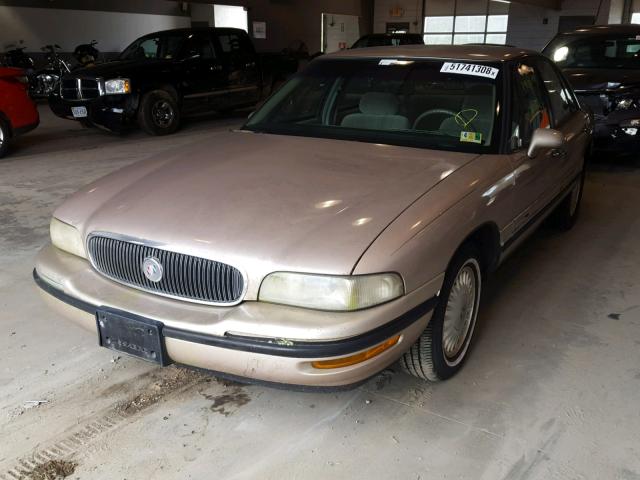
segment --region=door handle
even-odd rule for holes
[[[567,152],[565,149],[557,148],[552,150],[551,155],[554,158],[563,158],[567,156]]]

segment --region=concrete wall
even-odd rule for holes
[[[41,46],[51,43],[57,43],[62,46],[64,51],[72,51],[76,45],[95,39],[99,42],[98,47],[102,52],[118,52],[138,36],[158,30],[189,26],[193,22],[213,22],[213,2],[198,0],[189,3],[186,12],[182,7],[185,2],[158,0],[0,0],[0,52],[7,44],[22,41],[29,52],[38,53]],[[250,35],[253,21],[266,22],[267,39],[255,39],[256,48],[261,51],[279,51],[285,48],[296,48],[303,41],[311,55],[321,49],[321,13],[327,13],[359,16],[360,22],[360,32],[364,34],[372,32],[374,0],[220,0],[216,3],[244,6],[248,12]]]
[[[422,0],[406,0],[402,1],[394,0],[375,0],[374,19],[373,25],[375,33],[385,33],[387,23],[399,23],[408,22],[410,25],[410,31],[414,33],[420,33],[422,30],[423,19],[422,18]],[[391,10],[395,7],[401,7],[403,10],[403,16],[391,16]]]
[[[277,51],[304,42],[311,54],[320,51],[321,45],[321,13],[327,13],[349,15],[355,15],[360,17],[360,30],[362,34],[370,33],[373,19],[373,0],[223,0],[219,0],[220,4],[243,6],[247,8],[249,21],[249,33],[252,34],[252,21],[266,22],[266,39],[255,39],[256,49],[263,51]],[[192,2],[192,7],[201,17],[201,10]]]
[[[2,27],[0,39],[0,48],[4,49],[9,43],[22,43],[29,52],[40,52],[40,48],[45,44],[58,43],[64,51],[73,51],[76,45],[94,40],[99,42],[97,46],[102,52],[118,52],[142,34],[165,29],[190,26],[191,20],[189,16],[152,13],[139,13],[115,11],[95,11],[83,9],[59,8],[22,7],[2,5],[0,9],[0,23]]]
[[[536,50],[540,50],[551,40],[558,30],[559,16],[595,16],[601,0],[564,0],[561,5],[561,10],[548,9],[527,5],[512,3],[510,8],[509,25],[507,39],[507,43]],[[604,24],[608,23],[609,13],[609,0],[604,0],[600,8],[600,12],[596,23]]]

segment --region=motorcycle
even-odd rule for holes
[[[61,48],[58,44],[43,46],[41,51],[48,52],[46,56],[47,66],[43,69],[35,72],[31,81],[29,89],[32,98],[47,98],[57,87],[62,76],[70,72],[71,68],[65,60],[59,56],[58,52]]]
[[[27,54],[24,51],[26,47],[20,47],[14,44],[10,44],[5,47],[4,60],[3,64],[8,67],[20,68],[24,70],[28,73],[33,71],[34,65],[34,60]]]
[[[83,68],[87,67],[94,66],[98,60],[99,54],[99,50],[94,46],[98,43],[96,40],[92,40],[89,44],[82,44],[77,46],[72,54],[78,63],[78,68]]]

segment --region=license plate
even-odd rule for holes
[[[162,323],[130,314],[108,310],[99,310],[96,315],[99,338],[99,344],[104,347],[164,366],[170,363],[165,351],[162,336]]]
[[[76,107],[71,107],[72,114],[74,118],[83,118],[88,116],[88,115],[86,107],[82,106],[74,106]]]

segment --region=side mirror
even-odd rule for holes
[[[540,150],[547,149],[561,149],[565,144],[565,140],[563,134],[559,131],[552,129],[542,128],[538,128],[533,133],[527,153],[528,157],[532,158],[536,157]]]

